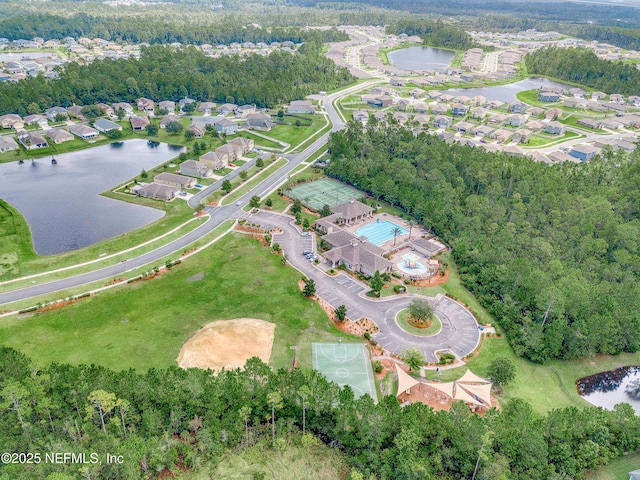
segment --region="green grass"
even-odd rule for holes
[[[558,106],[559,102],[545,102],[538,100],[538,93],[539,93],[537,89],[532,89],[521,91],[516,93],[516,98],[520,101],[528,104],[533,106],[544,107],[554,107]]]
[[[242,137],[247,138],[254,140],[255,145],[259,147],[264,147],[266,148],[279,150],[283,148],[279,143],[264,138],[260,136],[256,135],[249,131],[244,131],[239,133],[232,138]],[[260,132],[269,137],[271,132]]]
[[[523,146],[532,148],[536,148],[564,142],[571,139],[577,138],[583,136],[571,131],[566,131],[564,135],[560,137],[542,133],[535,134],[531,136],[529,142]]]
[[[629,480],[629,472],[640,468],[640,452],[631,454],[612,460],[610,464],[596,470],[589,470],[585,472],[584,477],[585,480]]]
[[[246,181],[224,198],[221,204],[228,205],[236,201],[250,190],[270,176],[274,174],[278,170],[287,164],[287,159],[282,158],[258,171],[250,180]]]
[[[210,247],[187,259],[178,267],[156,279],[103,291],[90,298],[58,310],[39,314],[5,318],[0,326],[0,336],[5,344],[25,353],[37,364],[46,365],[52,362],[99,364],[117,370],[132,368],[142,371],[153,367],[162,368],[173,364],[182,345],[193,332],[212,321],[245,317],[257,318],[277,324],[270,364],[277,368],[290,366],[292,355],[291,345],[296,345],[300,365],[311,367],[311,341],[334,341],[340,336],[348,341],[360,339],[344,334],[332,326],[323,310],[313,301],[303,297],[297,285],[299,273],[287,266],[281,265],[279,256],[271,254],[256,241],[240,235],[229,235]],[[188,278],[202,272],[206,273],[201,281],[189,282]],[[260,273],[256,276],[256,265]]]
[[[276,124],[276,127],[271,131],[267,133],[268,136],[277,140],[290,144],[291,148],[295,148],[299,144],[303,142],[309,137],[325,126],[325,119],[324,115],[298,115],[312,121],[310,126],[303,125],[299,126],[295,125],[296,118],[292,117],[285,117],[286,121],[291,124]]]
[[[441,331],[442,325],[439,319],[434,315],[432,319],[432,324],[427,328],[418,328],[414,327],[408,323],[408,310],[404,309],[399,312],[396,317],[397,322],[402,329],[409,333],[413,335],[422,336],[432,336]]]
[[[570,114],[570,116],[562,120],[561,119],[561,123],[571,126],[584,131],[589,132],[596,133],[602,135],[608,135],[609,133],[603,130],[599,129],[593,129],[583,125],[580,125],[576,122],[581,118],[587,118],[586,116],[578,117]],[[594,115],[587,117],[589,118],[600,119],[605,118],[607,115]]]

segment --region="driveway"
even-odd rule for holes
[[[249,216],[251,223],[259,223],[264,229],[280,228],[283,233],[274,236],[274,242],[278,242],[287,256],[289,263],[306,276],[315,280],[317,295],[333,307],[343,304],[347,307],[347,317],[356,320],[362,317],[372,318],[381,330],[373,337],[386,350],[399,356],[405,348],[416,347],[421,351],[428,362],[437,362],[436,352],[440,350],[450,350],[462,359],[476,348],[480,338],[477,321],[467,309],[457,302],[445,296],[440,295],[434,298],[417,295],[405,295],[374,299],[365,296],[368,286],[348,275],[329,276],[321,269],[315,266],[302,255],[303,250],[315,250],[315,236],[302,236],[299,227],[295,226],[291,216],[262,210]],[[415,336],[401,329],[395,319],[397,313],[408,306],[413,298],[427,298],[435,308],[435,312],[442,324],[442,329],[435,335],[428,337]]]

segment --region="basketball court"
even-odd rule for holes
[[[375,383],[367,349],[364,344],[327,343],[312,343],[313,368],[324,375],[327,379],[341,386],[349,385],[353,391],[356,399],[368,393],[377,403]]]

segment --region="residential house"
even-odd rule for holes
[[[526,121],[526,117],[524,115],[520,114],[511,114],[513,115],[509,115],[507,123],[512,126],[518,127],[523,125]]]
[[[453,105],[452,110],[452,114],[456,116],[463,116],[467,114],[469,109],[466,105],[459,103],[457,103]]]
[[[528,109],[527,108],[526,113],[529,115],[535,117],[537,117],[541,115],[545,112],[545,110],[539,107],[532,107]]]
[[[101,132],[106,133],[112,131],[122,131],[122,126],[105,118],[101,118],[94,121],[93,125],[95,129]]]
[[[238,106],[235,111],[235,113],[245,119],[248,115],[257,113],[257,110],[255,105],[251,104],[246,104],[244,105]]]
[[[46,115],[49,121],[53,122],[56,121],[56,117],[58,117],[66,119],[68,118],[68,114],[66,109],[57,105],[46,110]]]
[[[32,114],[34,115],[29,115],[25,117],[24,118],[24,124],[28,125],[45,124],[47,120],[46,117],[40,114]],[[2,121],[2,117],[0,117],[0,124]]]
[[[409,117],[406,113],[402,112],[393,112],[392,114],[392,118],[394,118],[397,122],[401,124],[405,124],[409,121]]]
[[[476,107],[472,109],[471,110],[470,114],[471,118],[481,120],[485,118],[487,114],[487,109],[483,107]]]
[[[410,91],[410,95],[415,99],[417,99],[423,96],[424,96],[425,92],[424,90],[417,88],[415,88]]]
[[[505,122],[507,118],[507,116],[503,114],[494,114],[489,117],[488,122],[489,123],[495,125],[501,124]]]
[[[270,116],[266,114],[261,114],[255,113],[253,114],[248,114],[246,118],[246,124],[247,128],[255,130],[265,131],[269,131],[273,129],[275,125]],[[355,112],[354,117],[355,119]],[[368,120],[368,113],[367,118]]]
[[[568,93],[573,96],[577,98],[583,98],[586,93],[582,88],[575,87],[568,89]]]
[[[114,111],[117,116],[117,113],[120,109],[124,111],[126,116],[128,117],[133,115],[133,108],[129,103],[125,102],[117,102],[112,104]]]
[[[530,130],[535,131],[539,131],[545,128],[547,124],[539,120],[532,120],[525,123],[524,127]]]
[[[215,128],[217,132],[224,134],[231,134],[236,133],[238,129],[238,125],[237,123],[226,118],[224,118],[215,124]]]
[[[287,110],[288,113],[299,114],[315,114],[316,112],[315,108],[311,102],[307,100],[299,100],[297,101],[292,101],[288,107]]]
[[[150,183],[150,184],[134,186],[133,190],[136,195],[149,198],[166,201],[172,200],[181,189],[180,187],[179,187],[156,183]]]
[[[602,124],[600,120],[595,119],[587,117],[582,117],[584,118],[580,118],[575,122],[579,125],[587,127],[593,129],[600,129],[602,128]]]
[[[67,109],[67,113],[69,117],[74,118],[81,120],[85,120],[87,118],[83,115],[82,111],[82,107],[80,106],[74,105],[68,108]]]
[[[419,114],[413,117],[413,121],[421,125],[424,125],[429,123],[431,118],[427,115]]]
[[[549,108],[545,113],[545,118],[548,120],[554,120],[561,119],[563,114],[562,110],[558,108]]]
[[[353,120],[362,123],[367,123],[369,118],[369,115],[367,111],[354,111],[353,114]]]
[[[99,134],[99,131],[93,128],[83,124],[74,124],[69,127],[69,131],[74,135],[85,140],[96,138]]]
[[[20,147],[18,145],[12,137],[6,136],[0,136],[0,153],[5,153],[9,151],[16,150]]]
[[[630,477],[629,480],[640,480],[640,469],[639,469],[629,472]]]
[[[622,127],[622,125],[618,120],[617,118],[606,118],[601,120],[600,119],[601,128],[614,129],[618,129]]]
[[[48,147],[48,143],[44,137],[38,132],[28,131],[22,130],[17,133],[18,140],[23,146],[26,150],[31,150]]]
[[[383,101],[379,98],[377,96],[373,96],[367,95],[365,100],[368,106],[376,108],[381,108],[383,105]]]
[[[472,99],[469,97],[464,95],[460,95],[460,96],[455,97],[455,102],[459,104],[468,104],[470,103]]]
[[[569,151],[569,155],[582,161],[588,161],[596,155],[602,150],[598,148],[590,145],[576,145]]]
[[[615,102],[609,102],[604,105],[606,106],[608,110],[618,113],[623,113],[627,111],[628,107],[625,105]]]
[[[201,102],[198,107],[198,111],[203,112],[203,114],[207,115],[211,115],[211,114],[214,110],[216,106],[216,104],[212,102]]]
[[[147,98],[142,97],[137,100],[137,106],[138,110],[145,112],[149,115],[153,114],[155,110],[155,102]]]
[[[437,104],[433,106],[432,107],[432,113],[438,115],[444,115],[448,112],[449,108],[450,107],[446,104]]]
[[[471,104],[475,106],[485,106],[487,103],[487,98],[481,95],[475,95],[471,100]]]
[[[453,128],[463,134],[473,129],[474,128],[474,124],[465,121],[461,121],[454,125]]]
[[[571,108],[577,108],[582,106],[582,102],[581,99],[577,98],[570,98],[572,97],[563,99],[562,104],[564,107]]]
[[[206,128],[203,126],[197,123],[192,123],[187,127],[186,131],[189,132],[193,132],[193,138],[203,138],[206,133]]]
[[[594,146],[602,149],[608,146],[615,150],[620,149],[624,150],[629,153],[633,152],[636,148],[636,144],[634,143],[635,137],[630,138],[632,139],[614,138],[600,137],[594,142]]]
[[[230,113],[233,113],[238,106],[235,104],[227,103],[225,103],[216,108],[216,112],[220,113],[222,115],[226,115]]]
[[[566,126],[563,124],[557,121],[553,121],[546,125],[545,132],[547,133],[555,135],[560,135],[560,136],[564,135],[566,130]]]
[[[163,118],[162,119],[159,124],[159,128],[164,129],[166,128],[167,124],[171,123],[172,122],[180,122],[180,117],[177,115],[173,114],[169,114]]]
[[[631,105],[635,107],[639,107],[640,105],[640,96],[629,96],[627,100],[627,102]]]
[[[214,152],[208,152],[200,157],[198,160],[208,166],[214,170],[219,170],[227,166],[229,160],[228,155],[221,152],[216,151]]]
[[[402,78],[396,77],[392,77],[390,80],[390,85],[395,86],[404,87],[406,84],[406,80]]]
[[[415,113],[424,114],[428,113],[429,109],[428,105],[427,105],[423,102],[419,101],[414,103],[414,111]]]
[[[184,114],[185,112],[185,108],[184,108],[186,105],[195,104],[196,100],[189,98],[186,97],[179,100],[178,105],[179,112],[180,114]]]
[[[557,150],[559,151],[552,152],[547,155],[549,159],[550,160],[555,163],[561,163],[569,161],[573,162],[577,162],[578,160],[574,157],[564,152],[565,151]]]
[[[99,103],[95,105],[95,106],[103,110],[105,115],[111,118],[113,118],[116,116],[113,107],[105,103]]]
[[[508,111],[511,113],[524,113],[529,107],[528,105],[522,102],[514,102],[509,104]]]
[[[515,146],[507,146],[502,149],[502,151],[507,155],[516,157],[520,157],[524,156],[524,155],[523,151],[519,148]]]
[[[133,130],[136,131],[141,131],[145,129],[150,123],[149,118],[146,116],[132,116],[130,119],[130,123]]]
[[[472,129],[471,128],[471,133],[476,136],[483,137],[487,137],[491,135],[494,131],[494,129],[490,127],[485,125],[480,125],[482,126],[477,126]]]
[[[620,94],[611,94],[609,98],[609,101],[612,102],[620,103],[624,103],[624,96]]]
[[[516,130],[516,131],[513,136],[513,141],[517,143],[525,143],[529,142],[532,132],[531,130],[524,128]]]
[[[603,113],[608,111],[608,110],[607,106],[603,104],[596,101],[587,101],[585,104],[586,108],[592,111],[597,112]]]
[[[8,114],[0,116],[0,126],[5,129],[14,129],[16,130],[24,128],[24,120],[19,115],[15,114]]]
[[[178,187],[182,189],[189,189],[194,187],[197,182],[194,178],[172,173],[166,172],[162,172],[154,177],[154,182],[160,184]]]
[[[455,96],[448,94],[442,94],[438,97],[438,101],[442,103],[451,103],[455,98]]]
[[[409,100],[405,99],[400,99],[396,104],[396,108],[403,111],[406,111],[409,106],[410,108],[411,103]]]
[[[506,104],[507,103],[497,100],[491,100],[488,105],[489,105],[489,108],[494,109],[499,109],[503,108]]]
[[[239,146],[241,149],[241,155],[245,155],[253,150],[255,145],[253,140],[248,138],[242,137],[236,137],[228,142],[228,144],[233,145]]]
[[[443,128],[445,129],[450,127],[452,123],[452,119],[449,117],[441,115],[439,115],[434,118],[433,122],[433,126],[436,128]]]
[[[493,132],[488,136],[498,141],[499,143],[503,143],[511,137],[513,133],[512,131],[504,129],[498,129]]]
[[[215,151],[222,154],[227,156],[230,163],[241,157],[243,153],[241,146],[235,144],[227,143],[217,148]]]
[[[560,97],[558,93],[551,91],[546,90],[542,90],[538,92],[538,100],[542,102],[555,102],[559,101]]]
[[[158,103],[158,107],[163,110],[165,110],[170,114],[174,113],[176,104],[174,101],[168,100],[163,100]]]
[[[74,139],[73,135],[66,130],[62,129],[49,129],[46,133],[53,143],[60,144],[67,141],[71,141]]]

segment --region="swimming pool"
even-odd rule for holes
[[[379,221],[363,226],[354,233],[359,236],[365,236],[369,242],[379,246],[390,239],[394,238],[394,229],[399,228],[401,232],[396,236],[399,236],[409,233],[409,231],[388,220],[382,221]]]

